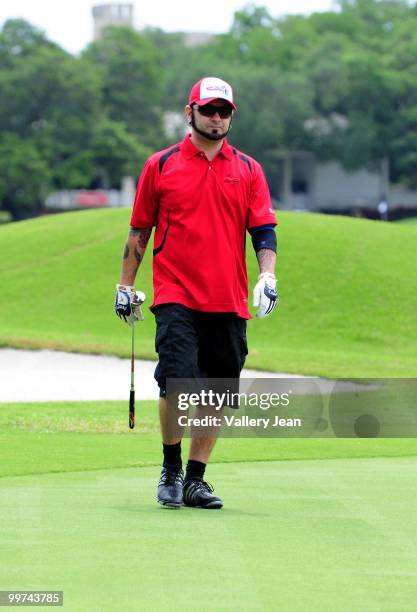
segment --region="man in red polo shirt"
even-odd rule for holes
[[[207,508],[221,508],[223,504],[203,478],[205,469],[216,440],[216,434],[192,437],[185,478],[182,471],[181,438],[172,434],[166,395],[166,378],[239,378],[247,353],[246,320],[251,318],[248,308],[248,284],[245,255],[245,234],[250,232],[261,272],[254,290],[254,306],[258,308],[256,316],[262,318],[270,314],[277,304],[276,278],[274,274],[276,255],[275,218],[265,177],[260,164],[230,145],[226,140],[236,108],[231,86],[220,78],[206,77],[197,82],[191,90],[185,112],[191,131],[180,143],[154,154],[147,160],[138,183],[128,238],[125,247],[121,276],[117,288],[115,309],[119,317],[134,325],[134,282],[153,227],[155,227],[153,258],[154,299],[151,309],[156,319],[156,350],[160,358],[154,375],[160,387],[160,419],[163,447],[163,465],[156,501],[168,507],[184,505]]]

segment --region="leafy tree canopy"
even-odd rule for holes
[[[6,21],[0,32],[0,206],[14,215],[31,214],[41,207],[44,194],[52,189],[85,187],[119,187],[123,173],[136,175],[149,152],[171,144],[163,129],[165,112],[182,112],[192,83],[203,76],[221,76],[233,85],[238,108],[229,140],[262,162],[272,179],[280,151],[296,149],[310,151],[323,160],[338,160],[349,169],[376,165],[382,158],[389,158],[391,179],[417,188],[417,9],[405,0],[339,0],[337,11],[275,18],[263,7],[250,4],[236,12],[230,31],[213,37],[206,45],[186,48],[183,36],[151,27],[140,33],[127,28],[107,27],[101,39],[91,44],[80,57],[74,57],[46,38],[42,31],[21,19]]]

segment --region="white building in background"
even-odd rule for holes
[[[44,203],[45,209],[49,211],[54,211],[77,210],[92,208],[114,208],[127,207],[131,208],[134,200],[136,187],[133,177],[124,177],[122,180],[121,190],[108,190],[102,189],[90,190],[86,189],[72,190],[62,190],[50,193],[47,197]]]
[[[278,201],[282,208],[296,210],[350,211],[375,210],[383,194],[387,196],[390,190],[387,160],[383,160],[373,171],[363,168],[352,172],[346,171],[339,162],[335,161],[324,162],[317,160],[313,153],[305,151],[282,151],[276,153],[276,170],[271,181],[271,190],[273,195]]]
[[[389,168],[388,159],[383,159],[372,169],[363,167],[350,172],[344,168],[340,162],[334,160],[325,162],[317,159],[310,151],[277,151],[275,157],[275,168],[269,181],[271,192],[275,206],[287,210],[339,213],[379,218],[378,205],[384,200],[388,206],[387,215],[397,218],[417,210],[417,191],[409,190],[389,182]]]
[[[125,26],[133,28],[135,27],[134,3],[112,3],[110,4],[103,4],[97,5],[92,8],[92,12],[94,24],[94,41],[100,38],[103,28],[110,26]]]
[[[206,44],[212,41],[215,35],[215,34],[208,32],[184,32],[183,35],[184,45],[189,48],[197,46]]]

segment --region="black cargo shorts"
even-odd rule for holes
[[[153,309],[157,327],[156,332],[155,349],[159,356],[159,360],[155,372],[155,378],[160,388],[160,396],[164,397],[166,393],[166,378],[200,379],[204,378],[217,379],[221,378],[238,379],[244,364],[247,353],[246,320],[233,313],[209,313],[197,311],[179,304],[170,303],[157,306]]]

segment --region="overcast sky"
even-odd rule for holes
[[[91,41],[93,28],[91,10],[93,5],[109,3],[90,0],[0,0],[0,26],[9,18],[22,17],[46,31],[48,36],[70,52],[77,53]],[[168,31],[199,31],[226,32],[232,23],[233,13],[248,3],[244,0],[211,0],[199,2],[195,0],[134,0],[137,27],[156,26]],[[330,9],[335,4],[330,0],[291,0],[286,2],[279,0],[263,0],[255,3],[267,7],[271,15],[277,16],[289,13],[308,13]]]

